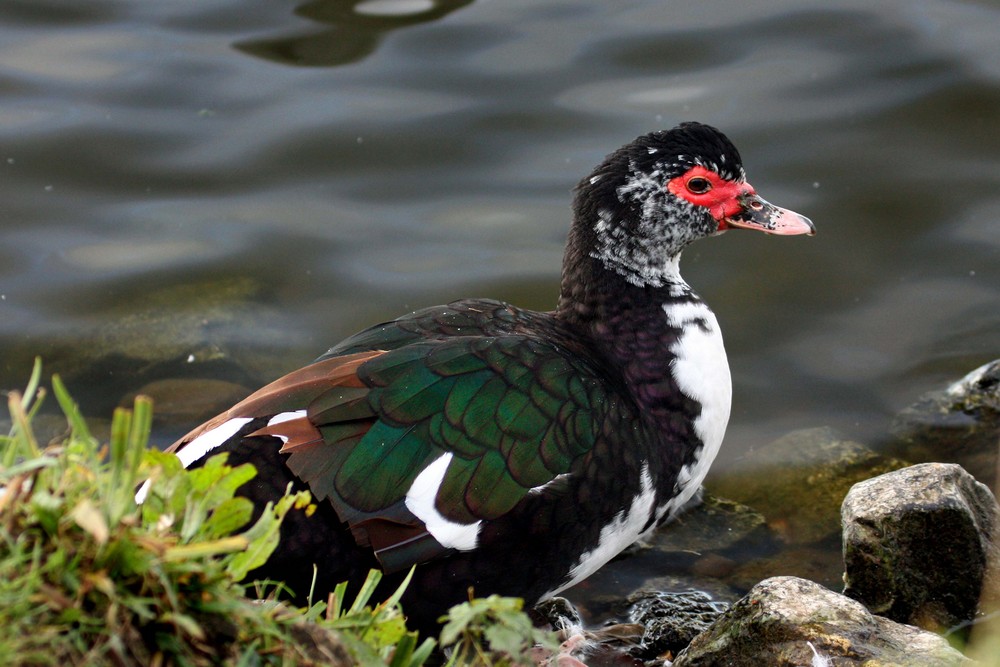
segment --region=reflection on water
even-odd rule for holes
[[[257,38],[236,42],[234,47],[248,54],[287,65],[321,67],[345,65],[363,59],[375,50],[384,36],[392,31],[442,19],[452,12],[471,4],[472,0],[362,0],[355,2],[345,2],[341,0],[319,0],[298,5],[295,14],[323,25],[321,29],[312,28],[308,30],[297,29],[278,37]]]
[[[720,466],[737,466],[746,452],[791,429],[831,424],[868,443],[882,438],[890,415],[922,392],[1000,355],[1000,133],[999,8],[990,3],[852,1],[816,9],[777,0],[753,3],[574,2],[381,0],[240,5],[212,0],[194,5],[134,2],[62,3],[7,2],[0,5],[1,106],[0,125],[0,387],[21,385],[36,353],[76,381],[88,412],[103,414],[125,394],[165,375],[254,383],[307,361],[349,333],[407,310],[464,296],[491,296],[546,310],[554,304],[572,186],[604,155],[641,133],[691,118],[718,125],[738,143],[752,182],[764,196],[810,216],[820,229],[817,238],[795,243],[734,232],[691,248],[684,257],[685,277],[713,306],[724,329],[736,386],[733,418]],[[127,355],[91,364],[97,354],[133,349],[122,330],[155,340],[170,320],[192,329],[198,355],[137,366]],[[249,370],[221,363],[222,351],[237,356]],[[129,327],[106,326],[130,315]]]

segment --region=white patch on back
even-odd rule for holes
[[[182,465],[186,468],[220,446],[239,431],[243,426],[253,420],[248,417],[231,419],[214,428],[203,433],[177,451],[176,456],[181,460]]]
[[[611,559],[637,540],[653,511],[656,494],[656,490],[647,465],[644,461],[640,478],[641,492],[633,498],[629,507],[618,512],[607,525],[602,528],[597,546],[581,555],[577,563],[568,573],[566,582],[543,595],[540,599],[546,599],[580,582],[596,571]]]
[[[664,310],[671,325],[682,329],[682,334],[670,350],[676,357],[672,365],[673,374],[678,386],[688,397],[701,403],[701,414],[694,420],[694,430],[704,445],[691,463],[680,470],[672,498],[657,511],[660,518],[683,507],[698,490],[721,446],[730,415],[732,392],[731,376],[719,325],[713,312],[702,301],[664,304]]]
[[[422,470],[414,480],[406,495],[405,503],[410,512],[424,523],[427,530],[442,546],[463,551],[476,549],[481,521],[470,524],[463,524],[452,521],[440,514],[436,507],[436,499],[449,465],[453,457],[451,452],[442,455]]]

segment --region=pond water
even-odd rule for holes
[[[266,361],[248,384],[300,366],[357,329],[417,308],[467,296],[491,296],[542,310],[554,306],[571,189],[605,154],[642,133],[694,118],[718,126],[741,148],[750,180],[767,199],[810,216],[819,228],[816,238],[775,238],[736,232],[691,247],[684,256],[684,276],[715,309],[725,333],[735,383],[734,412],[719,467],[737,467],[753,449],[792,429],[830,425],[863,442],[878,443],[892,415],[920,395],[1000,354],[1000,5],[986,0],[671,2],[427,0],[188,2],[4,0],[0,13],[0,388],[23,385],[35,354],[44,356],[48,371],[65,372],[88,413],[98,416],[158,375],[105,365],[83,372],[97,348],[112,354],[130,333],[130,314],[157,309],[179,324],[202,317],[196,296],[215,291],[214,303],[239,298],[243,314],[215,334]],[[213,366],[191,363],[187,375],[213,378]]]

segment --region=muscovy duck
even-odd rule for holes
[[[315,514],[291,513],[282,528],[280,547],[254,577],[284,581],[301,601],[312,589],[319,600],[339,581],[360,582],[371,567],[383,570],[389,588],[418,564],[402,603],[414,627],[431,633],[439,616],[474,593],[520,596],[530,605],[581,581],[629,545],[670,518],[695,494],[722,442],[730,412],[731,378],[716,316],[679,276],[680,252],[692,241],[738,227],[778,235],[814,234],[809,219],[765,202],[746,180],[739,152],[719,130],[691,122],[642,136],[611,154],[578,186],[563,265],[560,296],[554,312],[533,312],[494,300],[469,299],[420,310],[347,338],[308,366],[284,376],[182,438],[171,448],[186,466],[198,466],[211,455],[228,451],[230,464],[251,462],[259,475],[240,490],[260,507],[282,494],[289,483],[310,490],[319,504]]]

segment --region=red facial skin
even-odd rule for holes
[[[667,183],[667,188],[671,193],[684,199],[696,205],[708,208],[713,217],[720,222],[720,231],[724,230],[725,218],[735,214],[743,208],[737,198],[743,194],[756,194],[754,189],[749,183],[724,180],[716,173],[700,165],[693,166],[683,175],[672,179]],[[689,181],[699,178],[708,181],[712,186],[705,192],[701,193],[692,191],[688,186]]]
[[[712,216],[718,223],[718,233],[734,227],[752,229],[778,235],[815,234],[815,229],[810,220],[792,211],[775,206],[759,197],[752,185],[744,181],[725,180],[715,172],[697,164],[683,174],[670,180],[666,187],[669,192],[695,205],[707,208]]]

